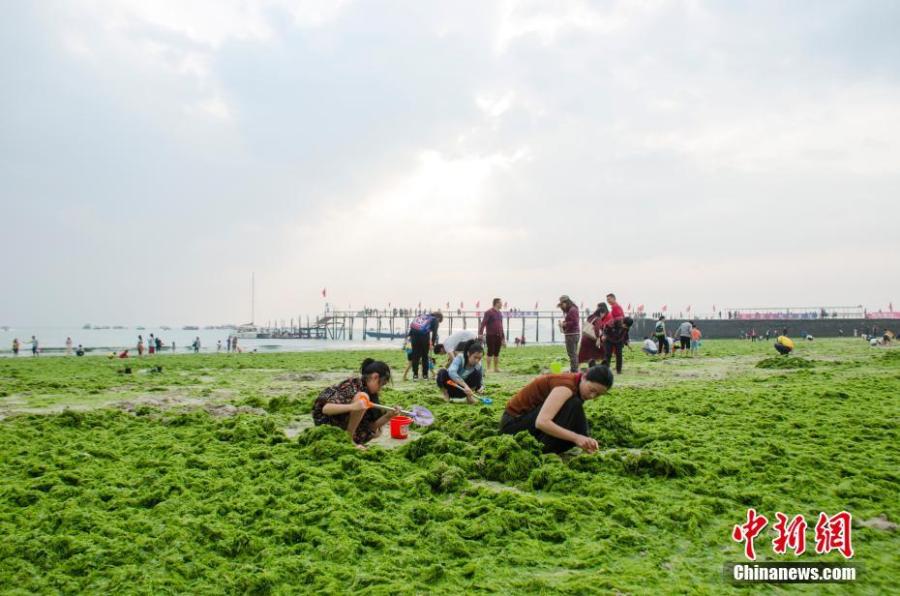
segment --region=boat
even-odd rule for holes
[[[90,324],[86,324],[81,328],[84,330],[90,330],[92,329],[92,325]]]
[[[256,339],[259,337],[260,333],[259,329],[252,323],[247,323],[249,324],[239,325],[237,328],[232,334],[240,339]]]
[[[186,331],[195,331],[199,330],[199,327],[197,326],[184,326],[182,329]]]
[[[170,330],[171,328],[167,326],[161,326],[160,329],[166,331]]]
[[[405,331],[394,331],[393,333],[389,331],[372,331],[366,330],[365,333],[366,336],[375,339],[404,339],[408,333]]]

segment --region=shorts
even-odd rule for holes
[[[503,334],[491,334],[486,336],[487,357],[498,357],[503,343]]]
[[[700,344],[699,340],[694,340],[692,339],[690,343],[690,349],[693,350],[698,350],[699,348],[699,344]]]
[[[690,336],[681,336],[679,337],[680,343],[680,347],[682,350],[686,350],[690,348],[690,344],[691,340]]]

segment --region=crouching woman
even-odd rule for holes
[[[589,454],[598,450],[598,442],[588,435],[589,431],[583,402],[604,394],[613,386],[613,375],[607,366],[599,365],[590,368],[584,373],[569,373],[542,375],[524,387],[509,401],[501,418],[500,432],[510,434],[527,431],[544,444],[544,453],[563,453],[576,445]]]
[[[483,385],[483,371],[481,362],[483,358],[484,349],[481,343],[475,340],[470,340],[459,345],[459,352],[453,359],[448,369],[440,369],[436,377],[437,385],[442,391],[444,399],[448,401],[455,398],[465,398],[468,404],[474,404],[479,403],[474,393],[482,391]]]
[[[314,402],[312,414],[315,425],[328,424],[346,430],[352,441],[359,446],[364,445],[381,434],[381,429],[391,418],[399,413],[399,409],[387,412],[371,405],[379,403],[378,393],[391,379],[391,371],[386,363],[367,358],[362,363],[360,376],[347,379],[322,391]]]

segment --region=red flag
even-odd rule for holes
[[[325,298],[327,295],[327,288],[323,288],[321,293],[323,298]]]
[[[480,308],[480,300],[476,300],[475,306],[477,307],[475,308]]]
[[[460,309],[464,309],[464,304],[461,300],[460,305]]]
[[[663,305],[661,309],[663,313],[667,311],[667,305]]]
[[[639,305],[638,306],[638,312],[643,312],[644,310],[644,306],[645,305],[641,304]]]
[[[534,309],[535,308],[537,310],[539,306],[539,303],[537,302],[536,301]]]

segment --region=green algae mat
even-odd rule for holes
[[[495,431],[504,402],[534,375],[565,359],[563,347],[510,348],[503,353],[504,372],[486,377],[492,407],[443,404],[434,385],[398,380],[406,359],[401,351],[188,355],[111,361],[101,357],[0,359],[0,589],[5,593],[335,593],[388,594],[493,592],[564,594],[625,593],[891,593],[900,581],[900,462],[898,428],[900,349],[871,348],[860,339],[801,341],[791,357],[779,361],[769,343],[705,341],[701,357],[658,360],[626,350],[625,372],[608,395],[586,405],[594,436],[602,443],[599,454],[544,455],[528,435],[500,436]],[[398,377],[381,398],[386,403],[427,405],[438,419],[414,441],[357,451],[336,428],[308,428],[312,400],[323,387],[351,374],[365,355],[387,359]],[[815,553],[813,528],[820,513],[853,515],[852,543],[859,574],[854,584],[734,586],[723,578],[723,564],[744,561],[744,545],[731,537],[751,507],[770,521],[755,539],[757,561],[845,562],[841,552]],[[803,516],[809,524],[805,554],[773,552],[775,512]]]

